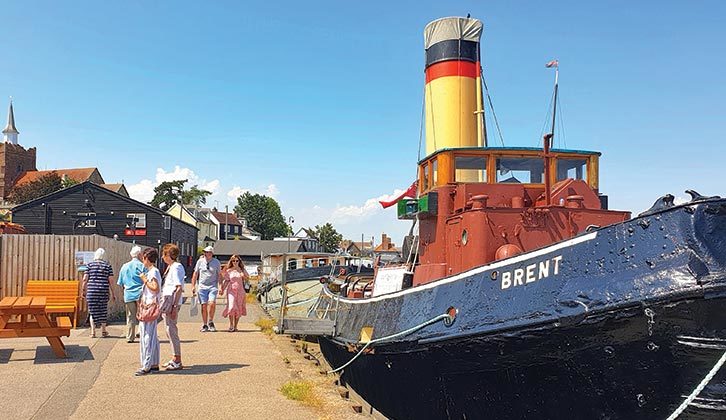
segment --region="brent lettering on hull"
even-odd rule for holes
[[[553,276],[559,274],[559,267],[563,257],[560,255],[555,257],[528,265],[523,268],[517,268],[510,271],[501,272],[501,289],[504,290],[512,287],[521,286],[549,277],[551,272]]]

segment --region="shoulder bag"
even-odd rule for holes
[[[151,303],[144,303],[143,290],[142,291],[142,296],[137,307],[137,312],[136,316],[139,321],[146,322],[150,322],[155,320],[159,318],[160,314],[160,307],[158,299],[158,291],[157,296]],[[144,289],[146,289],[146,285],[144,285]]]

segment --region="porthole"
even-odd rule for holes
[[[468,233],[466,229],[462,231],[462,237],[461,239],[462,245],[466,245],[468,242]]]

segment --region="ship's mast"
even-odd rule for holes
[[[550,164],[551,156],[550,151],[554,144],[553,140],[555,132],[556,112],[558,89],[558,85],[559,65],[558,60],[554,59],[546,64],[547,68],[555,67],[555,75],[554,90],[553,105],[552,120],[551,133],[544,136],[544,151],[545,201],[547,206],[551,206],[551,195]]]
[[[559,64],[557,59],[547,62],[546,67],[549,68],[555,67],[554,95],[553,104],[552,122],[551,129],[551,142],[550,147],[554,146],[553,140],[555,135],[555,130],[556,112],[558,93],[558,84],[559,68]]]

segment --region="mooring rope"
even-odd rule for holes
[[[397,338],[409,335],[419,330],[442,320],[448,320],[448,323],[453,322],[454,318],[448,312],[437,316],[425,322],[403,331],[387,336],[371,340],[364,345],[353,358],[342,366],[326,373],[330,374],[335,373],[343,369],[348,366],[360,356],[370,345]]]
[[[724,353],[711,370],[704,378],[689,396],[684,401],[666,420],[674,420],[679,417],[682,413],[700,393],[705,387],[712,379],[726,361],[726,351]]]

